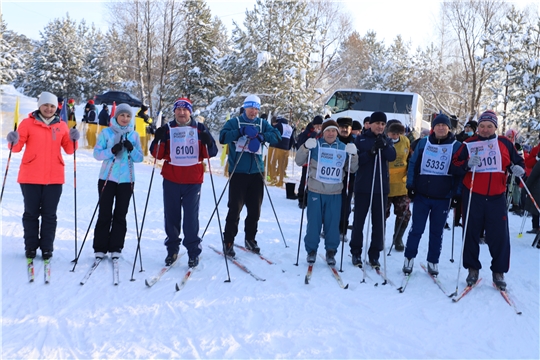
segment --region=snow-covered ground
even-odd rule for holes
[[[454,304],[418,266],[427,254],[427,233],[423,237],[413,275],[405,292],[400,294],[391,284],[382,285],[379,276],[370,269],[365,283],[361,283],[362,271],[352,266],[346,243],[341,276],[349,288],[344,290],[339,287],[326,265],[318,258],[310,285],[303,284],[306,271],[305,250],[301,244],[299,261],[296,267],[301,212],[296,201],[286,200],[284,189],[268,188],[286,243],[286,247],[266,192],[257,239],[264,255],[277,264],[269,265],[253,254],[237,251],[237,259],[266,281],[257,281],[230,262],[228,266],[231,282],[223,282],[229,278],[224,259],[209,249],[208,245],[220,247],[219,225],[215,216],[204,238],[201,262],[184,289],[176,293],[175,285],[187,271],[187,255],[152,288],[145,287],[144,281],[163,267],[165,257],[161,177],[157,167],[150,187],[153,165],[136,163],[135,205],[141,237],[142,267],[138,262],[131,282],[137,240],[133,201],[128,216],[128,230],[120,271],[120,284],[113,287],[111,260],[104,261],[83,287],[79,283],[93,261],[92,240],[94,223],[88,228],[98,199],[97,176],[101,163],[93,159],[90,149],[76,151],[77,189],[73,185],[74,155],[65,155],[66,181],[58,211],[58,223],[50,284],[44,284],[41,258],[36,259],[36,282],[27,282],[21,217],[23,212],[22,195],[16,180],[22,153],[12,155],[1,205],[2,359],[38,358],[430,358],[539,359],[539,294],[539,250],[530,247],[534,236],[527,234],[518,239],[522,218],[510,214],[512,246],[511,268],[506,277],[509,291],[523,314],[518,316],[491,285],[490,256],[486,245],[481,248],[483,282],[460,302]],[[445,231],[439,277],[449,292],[465,287],[466,270],[457,278],[461,245],[460,230],[455,228],[455,262],[451,262],[452,231]],[[210,172],[206,173],[201,196],[200,225],[202,233],[215,206]],[[386,259],[388,277],[399,286],[404,255],[394,252]],[[211,162],[215,190],[218,197],[227,184],[217,156]],[[79,263],[72,273],[75,251],[75,219],[77,223],[77,245],[79,250],[89,228]],[[222,227],[227,210],[227,191],[218,207]],[[2,175],[5,170],[8,156],[7,143],[2,139]],[[393,234],[394,215],[387,223],[387,234]],[[149,189],[150,195],[143,228],[141,222]],[[237,243],[243,243],[243,213]],[[4,96],[1,102],[14,104],[14,97]],[[299,170],[290,166],[291,178],[297,177]],[[29,108],[21,107],[21,114],[32,111],[32,101]],[[77,195],[77,219],[74,210],[75,191]],[[525,230],[530,229],[530,217],[525,223]]]

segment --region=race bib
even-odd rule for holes
[[[177,166],[190,166],[199,163],[198,129],[188,126],[171,128],[169,125],[170,131],[170,152],[171,164]]]
[[[427,140],[422,157],[420,168],[420,174],[423,175],[450,176],[448,173],[452,157],[453,143],[441,145],[437,144],[432,144]]]
[[[293,129],[290,125],[286,124],[282,124],[283,130],[282,138],[285,138],[290,139],[292,135]]]
[[[236,152],[240,152],[244,151],[245,152],[254,153],[258,155],[261,155],[262,153],[262,146],[260,146],[256,153],[249,150],[247,140],[248,138],[245,136],[241,136],[236,142]]]
[[[475,172],[479,173],[486,172],[499,172],[503,173],[502,166],[502,160],[497,137],[493,139],[468,143],[464,143],[467,145],[469,156],[479,156],[481,160],[481,164],[475,168]]]
[[[329,184],[334,184],[341,183],[343,178],[343,169],[346,158],[346,153],[344,150],[340,150],[329,148],[325,148],[319,147],[317,168],[316,173],[316,179],[321,182]]]

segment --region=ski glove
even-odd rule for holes
[[[205,145],[208,147],[212,146],[212,139],[211,135],[207,132],[205,131],[201,131],[198,135],[199,139],[203,145]]]
[[[517,177],[522,177],[525,173],[525,171],[521,166],[517,165],[512,165],[510,168],[513,174]]]
[[[376,139],[374,144],[371,150],[371,154],[374,155],[375,155],[379,152],[377,151],[384,148],[387,146],[387,142],[386,141],[383,137],[379,135]]]
[[[317,140],[313,138],[309,138],[304,144],[304,146],[308,149],[312,149],[316,147],[317,145]]]
[[[348,143],[345,149],[348,154],[352,155],[357,154],[357,149],[354,143]]]
[[[481,164],[481,160],[480,156],[474,155],[475,156],[471,156],[468,162],[468,167],[471,168],[482,165]]]
[[[246,136],[252,139],[258,136],[258,131],[256,127],[254,126],[244,126],[239,129],[240,133],[242,136]]]
[[[166,125],[164,125],[156,130],[155,133],[155,138],[162,142],[164,142],[166,141],[167,131]]]
[[[120,142],[116,144],[111,148],[112,153],[116,155],[118,152],[122,151],[123,147],[123,146],[122,142]]]
[[[70,140],[74,141],[78,141],[80,137],[80,133],[79,132],[76,128],[73,128],[69,130],[69,134]]]
[[[407,195],[408,197],[411,201],[412,202],[416,194],[415,195],[415,190],[411,188],[408,188],[407,191]]]
[[[19,141],[19,135],[17,131],[10,131],[7,135],[7,141],[13,145],[16,145]]]
[[[454,196],[453,198],[452,196],[451,204],[451,208],[455,208],[454,209],[458,207],[459,201],[461,197],[459,196]]]
[[[124,140],[123,145],[128,152],[131,152],[133,149],[134,148],[132,143],[128,140],[126,140],[128,139]]]
[[[258,137],[256,137],[249,140],[248,147],[249,151],[256,153],[259,149],[261,145],[261,143]]]

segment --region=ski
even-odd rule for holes
[[[171,265],[165,266],[154,276],[150,278],[145,280],[145,282],[146,286],[151,287],[157,283],[165,273],[169,271],[178,261],[182,254],[178,254],[177,258]]]
[[[482,278],[479,278],[476,283],[471,286],[466,286],[462,292],[456,297],[452,298],[453,303],[454,302],[457,302],[466,295],[481,282]]]
[[[410,274],[405,274],[401,283],[401,285],[397,290],[401,293],[403,293],[405,290],[408,284],[410,278],[412,274],[413,273],[408,273]]]
[[[309,284],[309,282],[311,279],[314,263],[310,263],[308,266],[308,269],[305,278],[305,284]]]
[[[246,252],[248,252],[256,255],[259,256],[260,259],[265,261],[269,264],[271,265],[275,264],[275,263],[265,257],[261,254],[260,253],[256,253],[250,250],[245,247],[240,245],[234,244],[234,246]]]
[[[80,285],[84,285],[87,281],[94,271],[96,269],[103,259],[101,258],[96,258],[93,264],[86,274],[82,280],[81,279]]]
[[[228,259],[242,270],[250,275],[254,278],[259,281],[266,281],[266,279],[264,279],[258,276],[252,272],[244,265],[234,258],[229,256],[227,256]],[[223,252],[222,252],[210,245],[208,246],[217,253],[222,256],[224,256]]]
[[[521,315],[522,313],[517,307],[515,303],[508,293],[507,290],[503,290],[499,288],[493,283],[494,288],[498,290],[506,302],[513,308],[516,313],[516,314]]]
[[[27,258],[27,270],[28,278],[29,282],[33,282],[34,280],[35,275],[33,259],[31,258]]]
[[[389,284],[395,287],[395,286],[383,273],[380,269],[380,267],[374,267],[370,264],[366,262],[365,265],[366,266],[370,265],[369,266],[376,271],[377,274],[384,280],[382,284],[383,285]]]
[[[49,284],[50,282],[51,274],[51,270],[50,259],[46,259],[45,261],[44,259],[44,280],[45,284]]]
[[[112,258],[113,274],[113,283],[115,286],[119,284],[119,260],[118,258],[114,258],[113,260]]]
[[[455,294],[451,294],[449,295],[445,288],[443,286],[439,279],[428,272],[428,270],[425,264],[421,263],[420,264],[420,265],[424,271],[428,274],[435,283],[444,294],[449,297],[451,297]]]
[[[176,283],[175,287],[177,292],[184,288],[185,285],[193,272],[196,268],[188,268],[188,269],[180,283]]]
[[[327,264],[331,271],[339,286],[343,289],[348,289],[348,284],[345,285],[342,280],[342,279],[334,265],[331,265]],[[319,254],[319,255],[323,260],[326,264],[326,260],[322,254]]]

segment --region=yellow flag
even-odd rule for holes
[[[14,130],[16,130],[18,126],[19,118],[19,97],[17,97],[15,106],[14,115]]]
[[[226,157],[228,153],[228,145],[224,145],[222,148],[222,151],[220,159],[221,161],[221,165],[223,168],[225,161]],[[227,122],[230,118],[230,114],[228,113],[227,113],[226,120]]]

